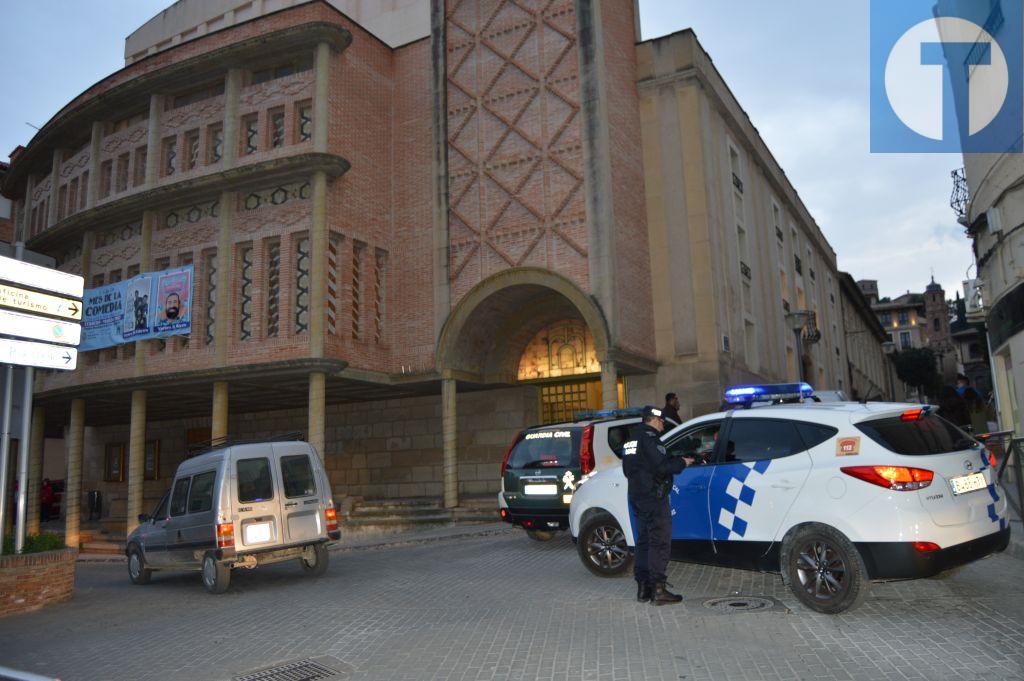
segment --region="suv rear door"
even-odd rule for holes
[[[571,495],[580,477],[579,452],[583,427],[575,426],[558,426],[530,429],[521,434],[510,451],[504,479],[504,491],[517,495],[516,510],[522,512],[537,509],[559,508],[563,506],[563,494]]]
[[[327,536],[321,505],[321,495],[326,495],[328,491],[319,489],[315,467],[311,457],[316,455],[307,444],[295,443],[281,443],[273,446],[281,481],[282,498],[281,502],[282,512],[283,542],[287,544],[296,544],[310,542]]]

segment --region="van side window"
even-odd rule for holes
[[[290,498],[316,495],[316,487],[313,474],[308,455],[283,456],[280,461],[285,497]]]
[[[615,426],[608,428],[608,444],[613,453],[620,459],[622,458],[622,447],[624,443],[630,439],[629,436],[632,430],[638,424],[626,424],[628,425]]]
[[[237,461],[237,474],[238,496],[239,501],[243,503],[266,501],[273,499],[273,487],[269,459],[265,458],[255,458],[251,459],[242,459]]]
[[[176,480],[173,489],[171,498],[170,511],[170,516],[180,516],[185,513],[187,506],[187,500],[191,477]]]
[[[214,482],[215,483],[216,471],[211,471],[194,476],[189,495],[188,506],[188,513],[198,513],[212,510]]]

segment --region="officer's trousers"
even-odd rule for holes
[[[672,517],[669,499],[659,499],[647,496],[631,497],[629,501],[637,531],[635,551],[634,574],[637,582],[654,584],[665,582],[668,563],[670,558]]]

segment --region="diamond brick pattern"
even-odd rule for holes
[[[554,269],[585,286],[587,282],[587,249],[581,144],[579,73],[573,0],[446,0],[448,46],[448,145],[450,197],[449,254],[454,303],[478,281],[503,269],[531,265]]]

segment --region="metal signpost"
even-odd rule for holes
[[[21,553],[24,547],[31,424],[34,367],[71,371],[77,367],[77,346],[81,340],[82,301],[85,281],[82,277],[24,262],[24,244],[19,242],[15,248],[15,258],[0,256],[0,364],[5,364],[0,441],[0,551],[2,551],[6,507],[5,498],[10,450],[14,373],[14,366],[24,366],[24,377],[21,420],[22,435],[18,455],[18,489],[16,514],[15,553]]]

